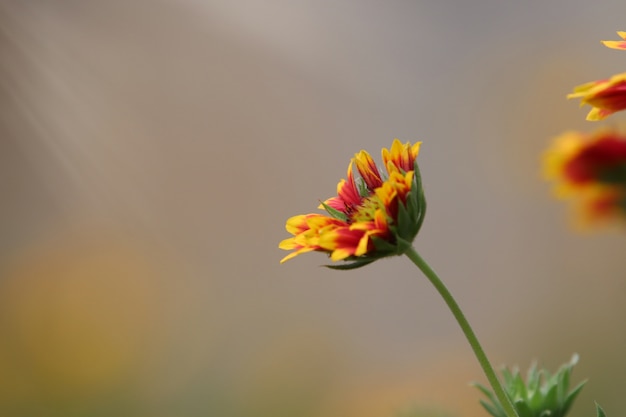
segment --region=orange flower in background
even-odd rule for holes
[[[624,40],[618,41],[601,41],[605,46],[614,49],[626,50],[626,32],[620,31],[616,33]]]
[[[544,156],[544,171],[548,179],[555,179],[568,189],[584,186],[594,183],[602,183],[606,185],[621,184],[626,178],[624,171],[626,167],[626,136],[610,129],[603,129],[592,134],[586,134],[574,131],[568,132],[556,138],[554,145]]]
[[[590,82],[579,86],[575,87],[574,92],[568,95],[567,98],[581,98],[581,107],[587,104],[593,107],[588,114],[586,119],[590,121],[596,121],[601,120],[616,112],[626,109],[626,73],[622,73],[613,76],[609,79]]]
[[[286,230],[294,236],[284,240],[278,245],[281,249],[294,251],[281,260],[282,263],[302,253],[317,251],[328,253],[332,261],[346,260],[355,262],[335,268],[348,269],[366,265],[381,257],[403,254],[410,245],[420,228],[425,212],[425,206],[419,173],[416,162],[421,142],[413,145],[409,143],[403,144],[396,138],[389,149],[382,149],[382,158],[385,164],[386,171],[379,170],[369,153],[363,150],[353,157],[348,167],[347,178],[340,181],[337,187],[337,196],[329,199],[322,203],[319,208],[325,209],[328,214],[308,214],[291,217],[286,223]],[[355,178],[353,167],[356,167],[359,177]]]
[[[576,207],[577,217],[583,223],[595,223],[600,220],[607,220],[621,217],[626,219],[626,136],[608,128],[591,134],[586,134],[579,132],[568,132],[556,138],[553,147],[544,154],[544,173],[546,178],[557,183],[555,190],[558,197],[565,198],[573,198],[577,203]]]

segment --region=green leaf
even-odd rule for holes
[[[502,374],[503,376],[505,381],[505,385],[509,386],[513,386],[513,377],[512,372],[505,368],[502,370]]]
[[[558,391],[558,400],[561,404],[566,400],[568,393],[567,391],[569,387],[569,383],[571,371],[570,367],[561,374],[559,379],[557,383]]]
[[[491,414],[495,417],[507,417],[503,409],[494,393],[480,383],[475,382],[471,384],[483,393],[491,402],[491,404],[483,400],[480,400],[481,405]]]
[[[331,207],[323,202],[321,202],[321,203],[324,208],[329,214],[332,217],[336,219],[344,221],[348,221],[348,216],[344,213],[338,210]]]
[[[527,403],[522,399],[517,401],[514,404],[517,411],[518,411],[519,417],[534,417],[531,409]]]
[[[485,409],[488,413],[495,417],[506,417],[506,414],[504,414],[503,410],[497,408],[483,400],[479,400],[480,403]]]
[[[534,361],[530,367],[527,374],[527,380],[526,384],[529,391],[534,391],[538,390],[539,385],[541,377],[541,372],[537,372],[537,365]]]
[[[496,400],[495,394],[490,391],[490,390],[480,383],[475,382],[471,384],[471,385],[475,387],[479,390],[493,402],[494,402],[495,404]]]
[[[526,385],[523,380],[519,372],[516,372],[514,380],[515,382],[515,392],[519,397],[524,398],[524,399],[528,397],[528,391]]]
[[[597,417],[606,417],[606,415],[604,411],[600,405],[596,402],[595,405],[596,405]]]
[[[556,385],[552,385],[545,395],[543,402],[543,407],[549,409],[556,410],[559,408],[558,393],[558,385],[554,384]]]
[[[562,415],[565,415],[569,410],[569,409],[580,392],[586,383],[588,381],[586,380],[578,384],[573,390],[568,393],[567,399],[566,399],[562,408]]]

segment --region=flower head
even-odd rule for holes
[[[396,138],[389,150],[382,149],[382,158],[385,164],[385,171],[379,170],[370,154],[363,150],[356,154],[350,162],[347,173],[347,179],[342,179],[337,186],[337,196],[327,199],[318,208],[325,209],[328,214],[310,214],[294,216],[287,221],[286,230],[294,236],[284,240],[278,245],[282,249],[294,251],[281,260],[282,263],[302,253],[317,251],[328,253],[332,261],[348,260],[353,263],[333,268],[348,269],[363,266],[381,257],[403,254],[412,242],[421,226],[425,212],[425,204],[420,177],[416,160],[421,143],[412,144],[403,144]],[[355,179],[354,167],[359,174]]]
[[[567,98],[581,98],[581,107],[588,103],[592,108],[587,116],[587,120],[592,121],[596,121],[601,120],[618,111],[626,109],[626,73],[622,73],[613,76],[608,79],[595,81],[591,82],[575,87],[574,92],[568,95]]]
[[[556,196],[563,198],[572,197],[577,203],[577,218],[584,224],[597,223],[601,221],[619,218],[626,219],[626,137],[613,130],[604,129],[589,135],[578,132],[568,132],[556,138],[553,147],[544,153],[544,174],[547,179],[556,181]]]
[[[616,33],[623,39],[620,41],[601,41],[605,46],[614,49],[626,50],[626,32],[620,31]]]

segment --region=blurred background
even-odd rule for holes
[[[495,364],[527,366],[535,359],[552,370],[578,352],[581,358],[573,380],[590,379],[571,415],[595,416],[593,400],[601,402],[610,417],[624,411],[626,280],[623,272],[626,237],[623,232],[579,233],[571,229],[566,204],[555,200],[540,173],[540,156],[552,138],[567,129],[590,130],[600,125],[583,121],[586,113],[564,97],[575,85],[626,70],[626,55],[598,43],[626,29],[624,1],[388,1],[186,0],[78,1],[1,0],[0,4],[0,415],[15,417],[169,416],[386,417],[414,406],[428,415],[465,417],[487,415],[478,404],[479,393],[467,383],[485,379],[457,325],[432,287],[405,258],[385,260],[358,271],[338,272],[319,268],[327,261],[321,253],[299,257],[279,267],[286,218],[315,210],[319,200],[331,197],[353,153],[366,148],[375,156],[394,139],[423,142],[420,162],[430,211],[415,246],[449,284]]]

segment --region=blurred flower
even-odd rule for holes
[[[620,41],[601,41],[604,45],[608,47],[613,49],[617,49],[626,50],[626,32],[620,31],[616,33],[624,40]]]
[[[412,145],[409,143],[403,144],[396,138],[390,149],[382,149],[382,158],[387,172],[382,174],[369,154],[362,150],[352,158],[348,168],[347,180],[342,179],[337,186],[337,196],[327,200],[320,205],[329,214],[308,214],[295,216],[287,220],[286,230],[295,236],[284,240],[278,245],[281,249],[294,251],[281,260],[282,263],[302,253],[313,251],[326,252],[333,261],[346,260],[355,262],[335,268],[345,269],[363,266],[379,258],[386,256],[403,254],[411,244],[421,225],[425,211],[425,203],[416,159],[419,152],[421,142]],[[354,178],[353,165],[357,170],[360,177]]]
[[[561,198],[575,197],[577,203],[578,219],[584,223],[596,223],[601,220],[612,220],[626,216],[626,136],[609,129],[604,129],[591,134],[572,131],[564,134],[555,139],[554,144],[544,155],[544,168],[545,178],[556,181],[555,194]]]
[[[567,132],[555,139],[554,146],[545,153],[545,171],[548,178],[562,180],[569,188],[582,186],[596,182],[610,184],[620,184],[626,182],[626,136],[609,129],[602,129],[590,135],[573,131]]]
[[[567,98],[581,98],[581,107],[588,103],[592,108],[588,114],[586,119],[590,121],[596,121],[601,120],[618,111],[626,109],[626,73],[620,73],[608,79],[595,81],[591,82],[575,87],[574,92],[568,95]]]
[[[515,407],[520,417],[565,417],[573,402],[583,387],[586,381],[580,383],[570,390],[570,378],[573,366],[578,362],[578,356],[574,355],[568,364],[564,364],[553,376],[545,369],[538,370],[534,363],[527,373],[526,383],[522,378],[518,369],[509,370],[505,368],[502,373],[505,381],[505,388]],[[496,397],[490,390],[479,384],[474,384],[480,391],[487,396],[490,402],[480,400],[483,406],[493,417],[503,417],[507,416]]]

